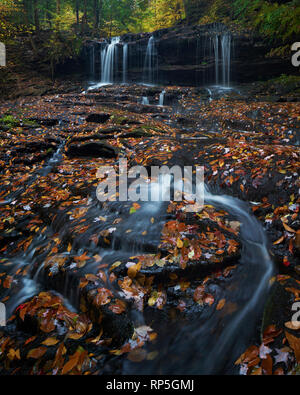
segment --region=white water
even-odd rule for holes
[[[218,32],[213,38],[213,45],[215,61],[215,79],[216,85],[222,84],[225,88],[230,86],[231,62],[231,34],[228,32],[224,32],[220,36]],[[220,71],[221,73],[221,79],[220,76]]]
[[[219,36],[216,34],[213,40],[214,47],[215,61],[215,79],[217,86],[219,83]]]
[[[163,90],[160,95],[159,98],[159,106],[163,106],[164,104],[164,97],[166,92],[164,91],[166,90]]]
[[[159,356],[153,361],[137,367],[130,363],[125,363],[123,374],[134,374],[138,368],[140,374],[222,374],[233,371],[234,362],[249,345],[256,330],[269,289],[271,278],[273,274],[273,264],[267,248],[267,240],[264,230],[259,222],[250,212],[248,205],[244,202],[230,196],[213,194],[205,187],[205,203],[227,211],[241,224],[240,232],[242,245],[241,258],[234,272],[228,281],[218,287],[218,297],[226,300],[225,308],[220,311],[210,308],[204,310],[200,318],[189,322],[177,320],[172,324],[163,323],[159,331],[164,330],[165,334],[154,348],[159,351]],[[231,306],[232,311],[226,311],[226,306]]]
[[[146,97],[142,97],[142,102],[140,102],[144,105],[149,105],[149,99]]]
[[[101,83],[113,83],[114,81],[114,75],[116,67],[117,51],[118,45],[120,41],[120,37],[115,37],[111,39],[111,43],[102,50],[101,57]]]
[[[155,48],[155,40],[153,36],[151,36],[148,42],[145,58],[143,72],[143,82],[146,83],[151,83],[149,84],[155,83],[157,70],[157,56]]]
[[[127,82],[128,66],[128,45],[126,42],[123,46],[123,83],[125,83]]]
[[[230,78],[231,58],[231,34],[227,33],[222,36],[221,40],[222,60],[222,80],[223,86],[229,86],[230,84]]]

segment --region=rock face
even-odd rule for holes
[[[226,26],[221,24],[209,24],[202,26],[179,26],[168,29],[162,29],[152,33],[132,34],[127,34],[121,37],[120,43],[117,44],[116,66],[114,70],[114,82],[122,82],[124,78],[123,71],[123,44],[128,43],[128,52],[126,77],[129,82],[145,82],[145,70],[147,47],[151,34],[154,38],[153,67],[153,81],[147,81],[155,83],[199,86],[224,82],[224,70],[225,64],[230,63],[230,69],[225,71],[231,82],[238,83],[269,79],[284,73],[296,73],[296,69],[292,66],[290,59],[266,58],[266,54],[270,51],[271,45],[258,36],[233,32],[230,32]],[[86,43],[85,51],[82,55],[86,65],[86,70],[92,71],[94,77],[98,78],[101,74],[101,52],[103,48],[103,40],[100,41],[90,41]],[[225,50],[225,55],[223,45],[226,41],[226,36],[230,36],[230,41]]]

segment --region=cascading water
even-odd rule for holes
[[[155,345],[150,346],[150,350],[159,350],[159,355],[153,362],[149,361],[137,367],[130,362],[125,362],[123,374],[222,374],[235,372],[234,363],[238,357],[248,347],[261,314],[264,302],[269,290],[270,279],[273,273],[273,264],[267,248],[267,239],[261,224],[249,211],[247,204],[234,197],[223,195],[216,195],[210,192],[206,186],[205,191],[205,203],[227,211],[241,223],[241,238],[243,246],[239,266],[228,283],[215,288],[219,298],[225,299],[228,306],[228,312],[207,309],[202,312],[201,317],[190,322],[183,320],[168,324],[164,321],[159,331],[165,334]]]
[[[217,33],[213,39],[214,50],[215,58],[215,77],[216,85],[220,84],[219,83],[219,35],[218,37]]]
[[[141,104],[142,103],[144,105],[149,105],[149,99],[145,96],[143,97],[142,98]]]
[[[222,80],[223,86],[227,86],[227,88],[230,84],[230,77],[231,57],[231,36],[228,32],[221,37],[222,61]]]
[[[144,64],[143,73],[143,82],[146,83],[152,84],[156,82],[157,78],[158,67],[157,54],[155,46],[155,40],[153,36],[151,36],[148,42]]]
[[[159,106],[163,106],[164,104],[164,102],[165,90],[163,90],[160,95],[159,98]]]
[[[231,61],[231,36],[230,32],[220,33],[216,33],[212,40],[213,40],[213,44],[215,61],[215,82],[217,86],[222,82],[222,86],[229,87],[230,83]],[[220,78],[220,70],[221,71],[222,81]]]
[[[116,68],[117,62],[117,57],[118,45],[120,42],[120,37],[115,37],[111,39],[111,43],[109,44],[102,50],[101,55],[101,83],[109,84],[114,82],[114,76]]]
[[[126,42],[123,46],[123,83],[125,83],[127,82],[128,66],[128,45]]]

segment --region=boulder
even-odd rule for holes
[[[104,142],[86,142],[88,143],[78,144],[74,143],[69,145],[67,152],[67,155],[71,157],[99,157],[112,158],[117,156],[118,154],[116,149],[112,146]]]
[[[96,123],[100,123],[101,124],[106,122],[110,119],[111,115],[106,113],[93,113],[95,114],[91,114],[86,118],[86,122]]]

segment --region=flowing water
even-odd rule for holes
[[[125,83],[127,82],[128,66],[128,45],[126,42],[123,46],[123,83]]]
[[[210,291],[215,291],[220,299],[225,298],[227,308],[220,311],[204,311],[198,319],[178,321],[171,323],[165,322],[157,323],[160,335],[159,343],[153,349],[159,351],[158,357],[153,361],[147,361],[141,366],[127,361],[124,366],[124,374],[215,374],[234,373],[234,362],[249,344],[262,313],[262,309],[269,289],[269,281],[273,273],[273,264],[268,252],[266,235],[261,225],[250,212],[248,205],[236,198],[224,195],[213,194],[206,186],[205,197],[205,203],[213,205],[228,212],[241,223],[241,236],[243,247],[239,266],[228,283],[213,287]]]
[[[101,67],[101,82],[104,83],[113,83],[116,70],[117,62],[118,49],[118,45],[120,42],[120,37],[115,37],[111,39],[111,43],[106,46],[102,51],[101,56],[102,60]]]
[[[146,52],[143,71],[143,82],[145,83],[152,84],[156,83],[157,79],[157,70],[158,66],[157,53],[155,45],[155,40],[153,36],[152,35],[149,39],[147,47]]]
[[[212,39],[213,43],[215,63],[215,81],[216,85],[222,84],[225,88],[230,86],[231,67],[231,45],[232,41],[231,34],[227,32],[221,34],[217,33]]]
[[[226,33],[222,35],[221,40],[222,60],[222,82],[223,86],[229,86],[230,84],[230,76],[231,56],[231,35],[228,33]]]
[[[142,96],[141,104],[145,105],[149,105],[149,101],[148,97],[144,96],[143,98]]]
[[[164,104],[164,97],[166,92],[164,91],[166,90],[163,90],[160,95],[159,98],[159,106],[163,106]]]
[[[216,293],[219,299],[226,299],[225,307],[219,311],[212,309],[204,310],[201,316],[188,321],[183,319],[172,322],[163,320],[156,322],[157,327],[159,355],[154,361],[147,361],[140,365],[125,361],[124,366],[124,373],[137,374],[205,374],[233,372],[234,362],[249,343],[255,331],[268,290],[269,281],[273,271],[273,265],[267,249],[267,240],[262,226],[250,212],[248,205],[236,198],[213,193],[206,186],[205,195],[205,202],[230,213],[241,225],[241,239],[243,247],[240,261],[232,276],[226,284],[215,284],[211,291]],[[150,184],[148,192],[152,194],[159,190],[163,192],[160,201],[140,202],[141,207],[135,214],[127,215],[132,202],[110,202],[102,206],[93,194],[87,204],[88,211],[84,218],[91,225],[85,234],[75,237],[72,244],[72,251],[76,255],[86,251],[100,255],[103,263],[109,266],[118,260],[129,260],[132,255],[156,252],[160,243],[161,230],[168,219],[167,208],[168,204],[163,198],[167,183],[165,179]],[[44,260],[46,256],[37,252],[37,248],[47,244],[48,238],[58,233],[61,241],[73,233],[74,223],[61,213],[43,235],[37,235],[26,252],[11,260],[5,270],[12,276],[22,267],[29,267],[28,273],[17,286],[6,292],[10,297],[7,307],[8,316],[21,303],[36,294],[43,288],[49,279],[44,269]],[[50,288],[62,295],[76,308],[79,296],[78,279],[67,273],[63,284],[50,283]],[[87,242],[91,234],[99,234],[103,229],[111,229],[111,246],[93,245]],[[38,170],[36,176],[48,174],[61,160],[61,146],[44,167]],[[140,313],[136,312],[140,321],[144,320]],[[105,217],[105,222],[98,221],[98,217]],[[121,218],[121,222],[115,225],[115,220]],[[92,272],[93,268],[89,265],[88,272]],[[99,266],[95,264],[95,273]]]

